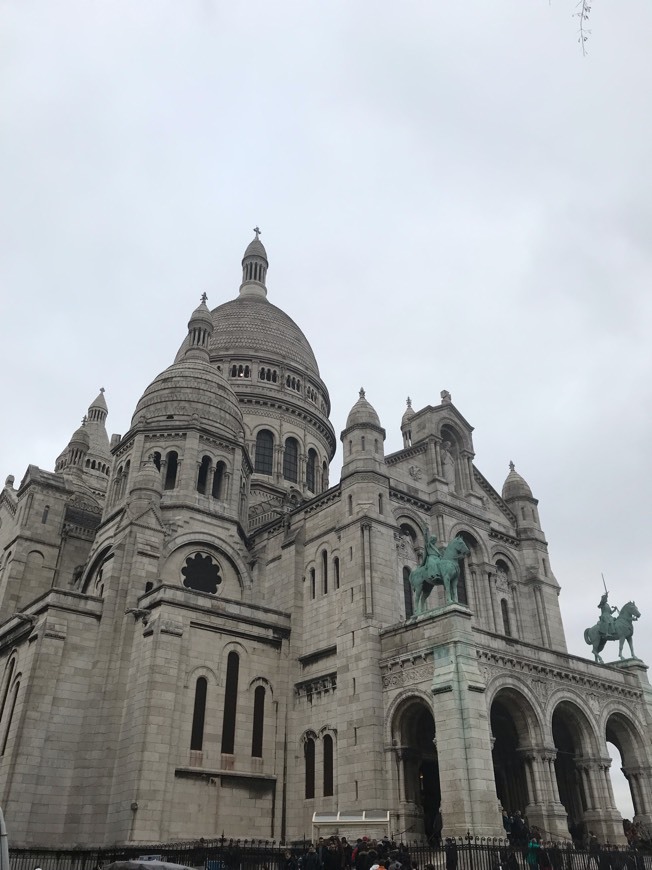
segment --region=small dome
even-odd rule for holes
[[[153,456],[150,455],[142,464],[135,476],[134,481],[129,492],[146,491],[157,493],[162,492],[163,486],[162,476],[160,472],[157,468],[153,460]]]
[[[84,422],[82,424],[73,434],[70,440],[70,444],[83,445],[88,449],[90,446],[90,438],[86,426],[86,418],[84,418]]]
[[[89,407],[89,413],[91,409],[98,409],[104,411],[108,413],[108,407],[104,395],[105,389],[102,387],[97,397],[91,404]]]
[[[365,390],[360,388],[359,398],[352,408],[348,415],[345,428],[348,429],[353,426],[368,425],[378,428],[382,428],[378,415],[374,408],[365,398]]]
[[[159,374],[147,388],[138,403],[132,419],[132,427],[144,419],[148,423],[170,420],[189,421],[194,417],[232,437],[243,437],[243,417],[235,394],[215,366],[197,359],[185,357]]]
[[[206,324],[212,331],[213,323],[212,316],[210,311],[206,304],[207,297],[205,293],[201,297],[200,305],[193,311],[189,321],[189,329],[193,324],[197,324],[200,322]]]
[[[253,256],[261,258],[268,262],[265,248],[257,235],[249,244],[246,249],[243,258],[243,263],[246,258]]]
[[[515,469],[514,463],[510,461],[510,471],[504,483],[502,491],[502,496],[505,501],[508,501],[519,498],[533,498],[531,489],[525,480]]]
[[[415,413],[414,409],[412,407],[412,401],[409,396],[407,399],[407,406],[402,418],[401,424],[403,425],[407,423],[414,417]]]

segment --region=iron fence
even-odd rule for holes
[[[288,849],[297,860],[308,850],[308,840],[281,845],[275,841],[249,840],[230,841],[220,838],[216,840],[204,840],[176,843],[117,846],[109,848],[34,849],[10,848],[10,870],[97,870],[113,862],[149,858],[206,870],[287,870],[285,853]],[[539,870],[652,870],[652,857],[635,848],[602,846],[599,851],[584,851],[567,842],[545,845],[546,861],[539,861]],[[498,838],[474,837],[469,835],[456,841],[457,853],[456,870],[536,870],[526,862],[526,848]],[[453,870],[447,861],[444,845],[420,843],[394,844],[380,848],[382,854],[395,849],[404,870]]]

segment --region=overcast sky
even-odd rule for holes
[[[557,578],[570,652],[589,656],[582,631],[597,620],[604,571],[614,605],[634,598],[643,614],[635,635],[637,654],[652,662],[650,537],[652,257],[652,123],[650,110],[652,7],[648,0],[595,0],[586,58],[578,45],[574,0],[392,0],[218,2],[214,0],[0,0],[0,262],[2,337],[0,344],[0,474],[21,478],[29,462],[50,470],[100,386],[106,387],[110,432],[125,432],[141,391],[172,361],[203,290],[212,308],[238,294],[241,255],[258,223],[269,255],[268,297],[297,320],[311,342],[333,402],[332,420],[338,435],[362,384],[387,431],[386,453],[401,448],[400,421],[408,394],[417,408],[438,403],[443,388],[475,429],[476,464],[500,492],[511,458],[535,491]],[[632,814],[619,784],[620,809]]]

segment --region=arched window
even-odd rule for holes
[[[403,567],[403,593],[406,619],[412,617],[414,613],[412,589],[410,582],[410,575],[411,571],[409,567]]]
[[[321,554],[322,568],[322,590],[323,594],[328,594],[328,560],[327,551],[323,550]]]
[[[239,668],[239,657],[236,652],[232,651],[228,654],[225,694],[225,702],[223,720],[221,750],[222,754],[234,754],[236,716],[237,698]]]
[[[507,600],[503,598],[501,601],[501,610],[504,630],[505,636],[512,637],[508,606]]]
[[[365,449],[365,436],[361,436],[361,448],[363,452]]]
[[[50,510],[49,505],[46,505],[43,511],[41,520],[42,524],[46,524],[48,519],[49,511]]]
[[[316,582],[315,569],[311,568],[309,572],[310,576],[311,598],[314,599],[316,596]]]
[[[459,560],[460,573],[458,583],[458,599],[460,603],[468,606],[470,597],[469,592],[470,585],[474,575],[474,571],[473,562],[477,564],[478,560],[479,545],[476,539],[468,532],[463,531],[458,534],[470,550],[469,555]]]
[[[315,493],[316,489],[316,473],[318,457],[316,452],[313,448],[309,448],[306,467],[306,484],[307,488],[311,493]]]
[[[305,779],[305,799],[313,799],[315,795],[315,742],[313,738],[307,738],[304,745]]]
[[[197,481],[197,491],[201,494],[206,494],[208,475],[211,462],[211,458],[208,456],[203,456],[199,467]]]
[[[274,438],[270,430],[260,430],[256,436],[255,459],[255,471],[262,474],[272,475],[273,470]]]
[[[176,485],[178,466],[178,455],[176,451],[170,451],[166,457],[166,472],[164,486],[164,490],[169,490],[174,489]]]
[[[350,517],[353,513],[353,502],[352,495],[348,495],[348,514]]]
[[[293,482],[297,482],[298,478],[298,462],[299,446],[298,442],[294,437],[286,438],[283,459],[283,475],[284,479]]]
[[[378,499],[378,508],[379,514],[383,515],[383,498],[382,494],[379,494]]]
[[[257,686],[254,693],[254,710],[252,740],[252,749],[251,751],[252,757],[263,758],[263,736],[264,720],[265,688],[262,686]]]
[[[154,464],[157,470],[160,472],[161,468],[161,463],[162,457],[160,452],[156,451],[152,456]]]
[[[11,685],[15,668],[16,660],[14,657],[10,662],[7,671],[2,692],[2,698],[0,702],[0,723],[2,722],[7,699]]]
[[[322,471],[321,490],[324,491],[328,489],[328,466],[326,461],[324,460],[322,467]]]
[[[333,562],[335,588],[338,589],[340,588],[340,562],[339,557],[334,557]]]
[[[207,679],[203,676],[198,678],[196,682],[190,746],[191,751],[201,751],[203,744],[207,691]]]
[[[213,476],[212,489],[211,493],[213,498],[218,499],[223,499],[224,478],[226,469],[226,465],[222,460],[216,464]]]
[[[20,682],[16,682],[13,689],[11,704],[5,730],[4,738],[0,752],[0,756],[3,756],[5,752],[9,736],[18,695],[20,686]]]
[[[334,792],[333,761],[333,740],[332,736],[328,734],[324,736],[322,743],[323,747],[323,796],[332,796]]]

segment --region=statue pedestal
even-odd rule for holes
[[[475,835],[489,837],[504,836],[495,785],[490,734],[485,695],[485,680],[479,670],[475,643],[471,627],[472,615],[468,608],[459,604],[452,604],[428,615],[430,620],[423,626],[425,636],[432,644],[434,669],[431,688],[436,732],[444,836],[463,837],[469,831]]]
[[[607,664],[611,667],[614,667],[631,674],[637,677],[642,686],[649,685],[649,680],[647,675],[648,667],[643,661],[637,658],[630,658],[628,659],[615,661]]]

